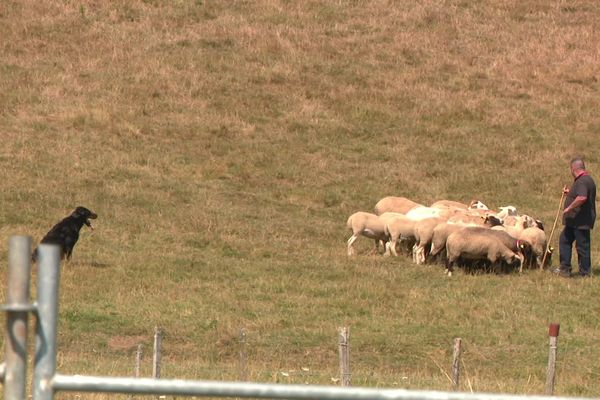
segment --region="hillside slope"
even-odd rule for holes
[[[443,198],[467,201],[476,198],[493,207],[510,204],[552,225],[562,186],[569,183],[568,159],[582,153],[596,176],[600,152],[599,11],[592,1],[403,2],[231,1],[52,2],[27,0],[0,4],[0,124],[1,146],[0,239],[6,244],[11,234],[28,234],[36,241],[78,204],[98,212],[96,231],[83,230],[71,263],[63,268],[60,325],[61,373],[130,374],[136,344],[143,341],[148,349],[155,324],[166,330],[163,376],[238,379],[239,329],[247,329],[249,378],[258,381],[329,383],[337,374],[336,327],[348,324],[352,333],[354,385],[446,389],[453,337],[462,336],[466,345],[465,366],[474,390],[531,393],[543,392],[547,323],[558,320],[563,326],[565,353],[561,353],[557,393],[600,396],[595,362],[600,355],[595,346],[598,282],[561,281],[550,275],[529,270],[524,276],[466,275],[445,279],[438,266],[415,267],[406,259],[385,259],[367,252],[372,244],[360,239],[358,257],[347,260],[345,219],[356,210],[370,211],[377,200],[386,195],[403,195],[425,204]],[[5,268],[8,253],[3,246],[1,264]]]

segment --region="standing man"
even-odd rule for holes
[[[593,228],[596,216],[595,202],[596,198],[596,184],[586,169],[582,158],[578,157],[571,160],[570,170],[574,180],[571,188],[564,187],[563,192],[566,196],[564,205],[563,222],[564,227],[559,239],[559,249],[560,267],[556,272],[563,277],[571,277],[571,261],[573,242],[575,242],[578,259],[578,276],[583,277],[591,277],[591,265],[590,232]]]

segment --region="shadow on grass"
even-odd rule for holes
[[[91,261],[71,261],[61,260],[60,264],[61,268],[72,269],[91,267],[94,268],[107,268],[111,266],[110,264],[101,262]]]
[[[106,263],[98,262],[91,262],[87,264],[87,265],[94,268],[106,268],[110,267],[110,264]]]

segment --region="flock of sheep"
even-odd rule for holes
[[[375,249],[387,256],[392,254],[397,256],[399,252],[412,253],[412,260],[418,264],[436,261],[444,263],[446,273],[451,276],[455,265],[474,266],[482,265],[494,268],[502,267],[522,270],[524,265],[539,267],[550,265],[551,248],[547,248],[547,241],[542,222],[530,216],[518,213],[514,206],[500,207],[498,212],[491,211],[480,201],[472,201],[469,205],[449,200],[439,200],[427,207],[404,197],[389,197],[382,198],[375,206],[374,213],[356,212],[347,219],[347,227],[353,232],[347,243],[347,252],[350,257],[355,254],[354,243],[361,235],[375,240]]]

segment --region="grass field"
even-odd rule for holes
[[[37,241],[76,206],[83,205],[99,213],[95,231],[83,229],[71,262],[62,268],[58,370],[64,374],[132,375],[137,343],[145,344],[144,374],[149,376],[151,340],[156,324],[164,329],[163,378],[238,379],[239,329],[247,330],[248,374],[251,381],[328,384],[338,375],[336,328],[350,326],[353,385],[448,390],[453,338],[464,338],[462,390],[543,394],[548,347],[547,327],[550,322],[561,322],[556,394],[600,397],[599,280],[562,280],[548,273],[528,271],[521,275],[457,274],[448,280],[438,265],[416,266],[407,259],[385,259],[369,252],[371,241],[358,240],[359,256],[346,257],[346,217],[358,210],[368,211],[385,195],[405,196],[425,204],[443,198],[466,201],[476,198],[493,207],[510,204],[552,226],[562,186],[571,182],[567,162],[575,153],[584,155],[592,175],[600,176],[600,58],[600,10],[592,0],[528,1],[262,1],[21,1],[0,3],[0,169],[0,242],[0,263],[5,274],[8,236],[25,233]],[[593,259],[599,260],[599,235],[593,232]]]

